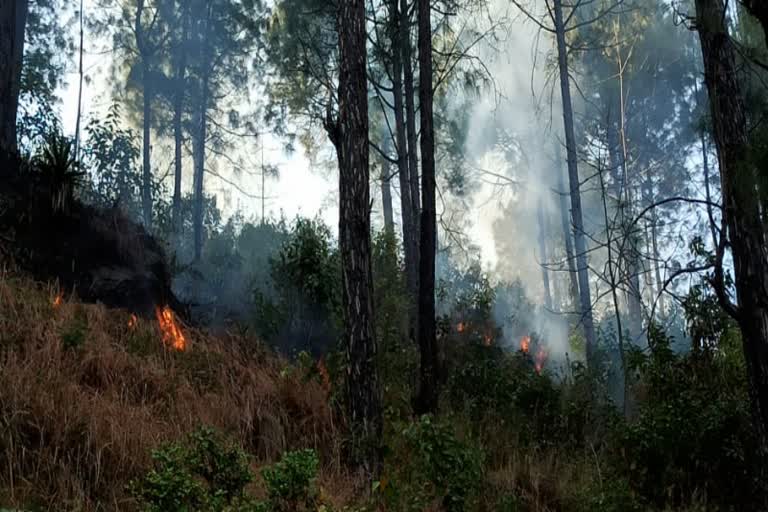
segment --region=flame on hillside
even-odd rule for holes
[[[127,324],[129,329],[135,329],[138,323],[138,318],[135,314],[131,314]]]
[[[541,373],[549,355],[548,351],[542,347],[540,347],[537,352],[535,358],[535,369],[537,373],[541,374]]]
[[[177,350],[182,351],[186,349],[186,340],[176,321],[175,316],[170,307],[166,306],[156,308],[156,314],[159,326],[162,333],[164,343],[169,346]]]
[[[458,333],[462,333],[466,330],[466,326],[464,322],[459,322],[456,327]]]
[[[531,340],[530,336],[523,336],[520,341],[520,350],[525,353],[528,353],[530,350],[530,346]]]
[[[60,306],[63,302],[63,297],[59,292],[54,298],[52,302],[53,307],[56,308]]]
[[[325,363],[324,357],[321,357],[317,363],[317,369],[321,380],[321,384],[323,389],[328,396],[331,391],[331,381],[329,372]]]

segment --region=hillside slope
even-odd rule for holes
[[[179,327],[185,350],[173,349],[173,332],[162,332],[158,321],[138,319],[126,312],[68,301],[54,286],[40,284],[6,271],[0,271],[0,478],[0,506],[37,507],[46,510],[130,510],[134,507],[124,487],[130,480],[146,473],[151,464],[150,453],[163,442],[178,438],[205,424],[226,434],[251,454],[258,465],[271,461],[289,448],[315,448],[324,462],[320,481],[341,482],[340,440],[325,387],[265,349],[258,341],[236,336],[213,338],[206,333]]]

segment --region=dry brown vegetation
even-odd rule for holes
[[[54,286],[38,284],[8,272],[0,272],[0,505],[36,505],[48,510],[125,510],[133,507],[124,485],[149,469],[151,451],[162,443],[180,437],[202,425],[213,426],[241,444],[259,465],[272,461],[287,449],[315,448],[324,462],[319,481],[341,502],[352,486],[340,462],[341,442],[340,428],[323,386],[289,365],[255,340],[233,335],[216,337],[184,328],[190,346],[182,353],[164,347],[155,319],[131,320],[130,314],[57,297],[59,293]]]

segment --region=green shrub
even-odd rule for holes
[[[447,512],[458,512],[470,509],[479,494],[484,482],[484,455],[479,447],[459,440],[447,423],[438,422],[430,416],[424,416],[403,429],[390,461],[392,463],[379,486],[390,508],[394,510],[423,510],[430,503],[439,499]]]
[[[286,453],[276,464],[262,470],[262,475],[266,484],[271,510],[280,511],[297,511],[303,506],[309,508],[315,504],[317,497],[315,482],[319,466],[319,460],[314,450],[308,449]]]
[[[487,347],[477,344],[471,344],[463,348],[464,363],[453,371],[449,379],[447,388],[450,405],[455,410],[466,411],[475,425],[481,425],[488,421],[514,425],[519,436],[526,442],[541,441],[553,438],[557,420],[559,390],[547,373],[540,374],[535,371],[532,359],[526,354],[519,353],[511,354],[498,347]]]
[[[723,344],[718,351],[701,352],[695,351],[687,355],[677,355],[669,349],[671,340],[659,329],[651,328],[649,343],[651,349],[649,355],[635,350],[629,357],[630,367],[635,376],[634,391],[641,398],[635,416],[625,425],[617,429],[614,450],[614,465],[638,493],[657,506],[684,506],[695,496],[705,496],[710,505],[739,505],[745,509],[753,509],[761,504],[763,493],[759,479],[758,447],[754,428],[750,419],[746,379],[741,362],[729,353],[729,348]]]
[[[239,510],[249,510],[257,505],[249,503],[243,489],[253,478],[246,455],[240,448],[226,444],[211,428],[203,428],[194,432],[183,443],[177,442],[168,444],[153,452],[154,467],[144,478],[130,483],[130,490],[145,512],[183,512],[202,511],[219,512]]]
[[[577,503],[573,505],[574,512],[643,512],[649,509],[643,505],[626,480],[621,478],[611,478],[604,482],[596,482],[595,484],[584,489],[583,494],[579,498]]]
[[[68,323],[61,335],[62,346],[68,350],[72,350],[80,348],[85,342],[88,331],[88,322],[86,313],[80,308],[76,309],[76,310],[72,321]]]

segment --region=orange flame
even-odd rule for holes
[[[520,350],[525,353],[528,353],[530,349],[530,343],[531,341],[530,336],[523,336],[520,341]]]
[[[135,314],[131,314],[127,324],[129,329],[135,329],[138,323],[138,319],[136,315]]]
[[[331,381],[329,372],[326,365],[323,356],[317,361],[317,369],[321,379],[322,387],[326,393],[326,394],[330,394],[331,388]]]
[[[535,358],[535,368],[537,373],[541,374],[544,366],[548,358],[548,353],[545,349],[540,347],[537,352]]]
[[[156,307],[156,314],[159,326],[163,336],[163,342],[167,345],[177,350],[182,351],[186,349],[186,340],[181,330],[178,326],[176,322],[174,313],[169,306]]]
[[[52,302],[53,307],[56,308],[60,306],[63,302],[63,298],[61,294],[59,292],[54,298]]]
[[[466,324],[465,326],[464,322],[459,322],[456,328],[458,333],[463,333],[466,329]]]

